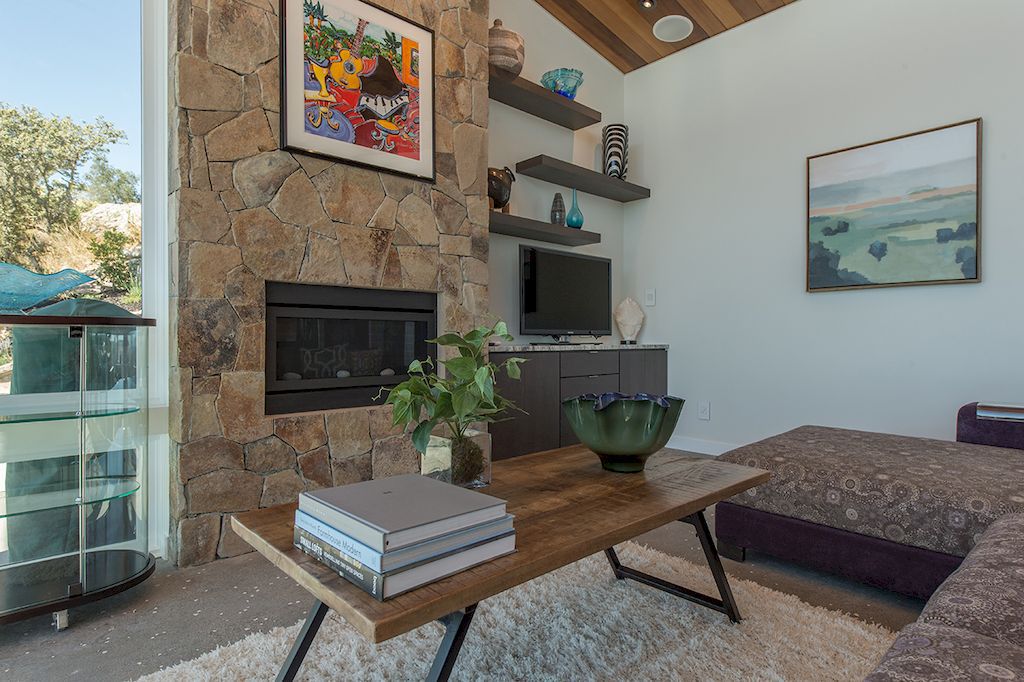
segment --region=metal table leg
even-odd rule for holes
[[[463,610],[452,613],[438,620],[445,626],[445,632],[427,677],[427,682],[444,682],[448,680],[460,651],[478,604],[473,604]]]
[[[693,525],[718,589],[720,598],[716,598],[664,580],[621,564],[613,547],[606,549],[605,553],[617,579],[630,579],[666,592],[727,615],[732,623],[739,623],[741,618],[719,556],[702,511],[682,519],[680,521]]]
[[[328,606],[316,599],[287,658],[281,668],[277,677],[277,682],[291,682],[295,678],[302,663],[328,611]]]
[[[445,627],[445,632],[427,677],[427,682],[446,682],[450,676],[477,608],[477,603],[464,609],[447,615],[439,620]],[[277,682],[291,682],[296,676],[307,653],[328,611],[328,606],[316,599],[292,648],[277,677]]]

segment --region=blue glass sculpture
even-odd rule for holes
[[[555,93],[563,96],[571,100],[575,99],[578,88],[583,82],[583,72],[577,69],[567,68],[559,68],[544,73],[541,78],[541,82],[544,87]]]
[[[59,272],[47,275],[35,273],[17,265],[0,262],[0,312],[19,313],[26,311],[65,292],[92,281],[92,277],[72,269],[66,269]]]

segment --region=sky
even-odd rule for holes
[[[141,166],[141,0],[0,0],[0,101],[8,105],[31,105],[45,113],[71,117],[78,122],[92,121],[100,115],[127,134],[127,142],[110,147],[109,160],[116,167],[140,174]]]

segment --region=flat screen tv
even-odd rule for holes
[[[611,334],[611,263],[609,259],[525,246],[520,246],[520,333],[527,334],[559,336],[574,335],[590,335],[599,336]]]

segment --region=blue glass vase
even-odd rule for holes
[[[577,193],[576,189],[573,189],[572,194],[572,206],[566,216],[566,225],[569,227],[578,229],[583,227],[584,222],[584,217],[578,205],[577,198]]]

